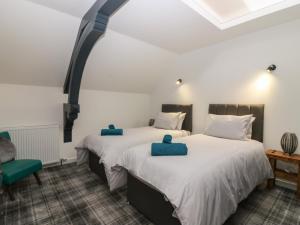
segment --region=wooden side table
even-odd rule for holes
[[[299,198],[300,196],[300,155],[296,154],[290,155],[285,153],[281,151],[273,150],[268,150],[267,149],[266,154],[269,160],[274,173],[274,178],[268,180],[268,188],[272,188],[273,187],[275,183],[275,179],[278,177],[283,179],[297,184],[297,189],[296,194]],[[277,160],[279,160],[297,165],[298,165],[298,173],[289,173],[283,170],[277,168]]]

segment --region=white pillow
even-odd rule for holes
[[[182,129],[182,125],[184,120],[186,116],[186,113],[180,113],[178,123],[176,128],[177,130],[181,130]]]
[[[223,138],[237,140],[247,140],[247,133],[252,117],[252,115],[239,116],[227,115],[219,115],[209,114],[207,118],[206,128],[205,129],[204,134],[211,136],[213,136]]]
[[[250,140],[251,140],[252,136],[252,128],[253,122],[254,122],[256,118],[254,117],[252,117],[248,126],[247,131],[247,139]]]
[[[178,124],[180,113],[181,115],[181,112],[175,113],[166,113],[160,112],[156,118],[155,120],[154,127],[157,128],[171,130],[175,130]]]

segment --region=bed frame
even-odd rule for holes
[[[186,113],[186,116],[181,129],[186,130],[192,132],[193,114],[193,105],[185,105],[167,104],[163,104],[162,107],[162,112],[181,112]],[[96,174],[101,178],[103,182],[107,182],[107,179],[105,171],[104,166],[101,162],[99,165],[100,158],[98,155],[91,151],[89,151],[89,166],[90,170]]]
[[[143,215],[156,224],[171,225],[181,225],[180,221],[172,216],[174,209],[170,202],[166,201],[164,195],[160,192],[149,186],[128,172],[128,180],[127,184],[128,188],[127,193],[127,197],[130,204],[143,214]],[[252,139],[263,142],[264,113],[264,105],[244,105],[222,104],[210,104],[208,112],[211,114],[224,115],[245,115],[252,114],[256,119],[253,124],[253,128]]]

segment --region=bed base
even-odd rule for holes
[[[101,178],[104,183],[107,183],[107,179],[104,166],[103,163],[100,163],[99,165],[100,157],[98,155],[91,151],[89,151],[89,166],[90,170],[96,174]]]
[[[127,193],[127,198],[129,203],[139,211],[147,218],[155,224],[160,225],[181,225],[180,221],[176,218],[172,216],[174,209],[170,202],[165,200],[164,195],[145,184],[129,173],[128,172],[128,176],[127,185],[128,186]]]

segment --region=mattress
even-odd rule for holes
[[[111,191],[113,191],[125,185],[127,181],[126,171],[119,167],[117,165],[121,158],[123,153],[130,148],[134,146],[155,141],[161,141],[166,134],[171,134],[174,138],[186,136],[190,134],[188,131],[182,130],[169,130],[159,129],[152,127],[142,127],[138,128],[124,129],[124,136],[110,136],[90,135],[86,137],[76,146],[77,154],[77,160],[78,164],[85,163],[88,159],[88,151],[92,151],[97,154],[101,158],[99,163],[103,163],[105,170],[109,187]]]
[[[119,164],[126,169],[133,175],[151,187],[161,192],[174,207],[174,216],[178,218],[182,225],[222,225],[230,215],[236,211],[239,202],[246,198],[258,184],[273,176],[272,170],[269,162],[264,152],[264,148],[262,143],[255,141],[240,141],[217,138],[199,134],[177,139],[174,141],[188,144],[188,156],[173,156],[151,157],[151,145],[147,144],[136,146],[125,152]]]

